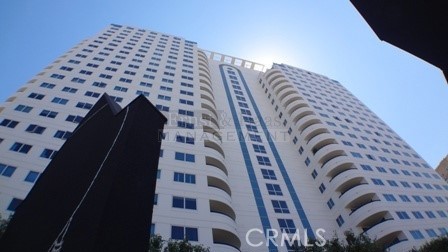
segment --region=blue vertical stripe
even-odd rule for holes
[[[261,114],[256,104],[248,86],[240,70],[236,69],[241,79],[246,90],[248,96],[257,116],[270,147],[281,173],[294,204],[298,214],[303,226],[308,232],[308,236],[313,239],[315,239],[314,231],[313,231],[297,194],[284,165],[273,140],[272,139],[270,134],[265,123]]]
[[[237,133],[240,145],[244,159],[246,168],[249,178],[253,194],[256,202],[257,208],[264,231],[266,236],[266,230],[271,229],[269,218],[264,204],[262,195],[259,186],[252,163],[250,157],[243,133],[241,129],[241,125],[237,115],[236,109],[231,95],[226,76],[224,70],[224,66],[233,67],[231,68],[240,71],[232,66],[228,65],[220,65],[220,71],[221,75],[224,85],[226,93],[227,98],[230,106],[233,119]],[[269,246],[269,251],[274,252],[278,251],[274,244],[273,245],[270,241]],[[240,77],[244,83],[243,77],[240,72]]]

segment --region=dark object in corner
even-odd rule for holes
[[[26,198],[17,209],[0,243],[0,251],[147,251],[151,222],[161,140],[158,133],[163,130],[166,119],[143,95],[138,97],[123,110],[105,93],[86,116],[50,163]]]

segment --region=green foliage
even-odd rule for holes
[[[371,240],[368,236],[364,234],[356,235],[351,231],[347,231],[344,233],[345,237],[345,242],[342,242],[336,235],[333,239],[329,240],[325,246],[325,251],[332,252],[380,252],[384,250],[381,245],[376,242],[376,240]]]
[[[3,219],[0,213],[0,238],[2,237],[5,232],[11,218],[11,216],[7,219]]]
[[[444,236],[439,237],[423,244],[417,251],[420,252],[429,252],[442,251],[446,251],[448,247],[448,235],[444,235]]]
[[[151,236],[149,243],[149,252],[204,252],[210,252],[209,248],[202,245],[194,245],[190,243],[187,239],[181,240],[183,241],[177,240],[173,240],[171,239],[167,241],[163,240],[161,236],[159,235],[153,235],[155,236]],[[163,246],[166,244],[166,247]]]

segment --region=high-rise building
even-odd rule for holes
[[[442,159],[438,166],[436,168],[436,172],[439,173],[442,178],[446,180],[444,181],[448,181],[448,154],[446,157]]]
[[[298,230],[303,241],[305,230],[310,238],[341,236],[345,230],[367,234],[394,251],[404,251],[448,232],[448,184],[398,135],[338,82],[322,75],[283,64],[275,64],[267,71],[261,64],[200,49],[196,43],[176,36],[118,25],[111,25],[96,36],[83,41],[44,69],[0,106],[0,209],[3,216],[13,213],[51,159],[101,94],[106,92],[124,107],[138,95],[145,95],[168,119],[163,138],[152,225],[147,231],[160,234],[166,239],[188,239],[208,246],[214,251],[288,251],[289,245],[280,243],[281,234],[277,236],[278,245],[266,241],[266,236],[274,236],[276,232],[292,234]]]

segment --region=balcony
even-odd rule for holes
[[[365,179],[364,177],[355,177],[344,182],[344,180],[342,180],[343,183],[339,185],[336,189],[337,192],[340,192],[340,194],[339,198],[341,198],[344,194],[353,189],[359,186],[366,185],[368,184]],[[342,182],[340,181],[334,181],[333,183],[336,182]],[[338,185],[335,183],[335,187],[336,186]]]
[[[213,141],[212,140],[204,139],[204,147],[213,149],[214,150],[218,152],[222,155],[223,158],[225,158],[225,154],[223,150],[220,145]]]
[[[228,176],[228,172],[226,166],[219,160],[213,157],[207,156],[205,157],[206,161],[206,165],[208,165],[216,168],[222,171],[227,176]]]
[[[304,116],[297,121],[296,125],[298,129],[299,132],[303,132],[305,129],[311,125],[320,123],[320,124],[322,123],[320,119],[313,113]]]
[[[238,236],[233,233],[226,230],[215,228],[212,229],[213,242],[214,244],[218,244],[230,246],[240,252],[241,242],[238,237]]]
[[[291,117],[292,121],[294,125],[297,125],[297,122],[304,117],[310,115],[315,115],[315,113],[307,106],[301,106],[292,112]]]
[[[309,126],[303,129],[302,133],[301,133],[304,139],[307,143],[308,144],[311,139],[315,136],[324,133],[329,133],[327,128],[322,124],[320,123],[315,123],[317,124],[312,124]]]
[[[294,111],[300,108],[304,107],[308,107],[307,103],[302,99],[298,96],[291,96],[287,101],[285,98],[285,103],[284,101],[283,105],[290,116],[291,116]]]
[[[380,211],[373,214],[365,218],[365,219],[358,223],[357,227],[362,228],[364,234],[376,226],[388,221],[394,220],[391,215],[387,210],[380,210]]]
[[[236,220],[236,215],[234,211],[230,206],[223,202],[215,200],[209,200],[210,210],[210,212],[224,215],[228,217],[234,221]]]
[[[225,192],[230,196],[231,196],[231,190],[228,184],[223,180],[213,176],[207,176],[207,183],[209,187],[212,187],[217,188]]]
[[[350,216],[358,210],[364,206],[365,206],[371,203],[380,201],[376,193],[367,193],[358,197],[346,205],[346,208],[350,209],[351,213],[350,211],[349,217]]]

